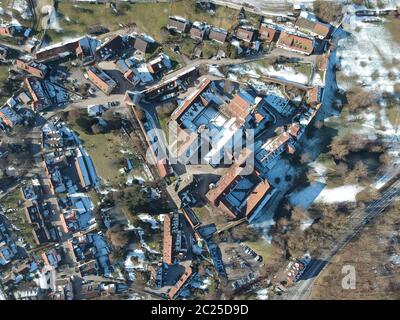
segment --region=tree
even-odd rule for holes
[[[208,74],[208,70],[209,70],[208,66],[204,64],[201,64],[199,67],[199,75],[202,76]]]
[[[91,130],[93,133],[94,134],[98,134],[103,132],[103,130],[101,126],[97,123],[96,123],[91,126]]]
[[[358,180],[366,178],[368,175],[368,168],[360,159],[356,164],[353,170],[354,173],[355,171],[355,176],[356,176]]]
[[[124,247],[129,243],[130,237],[129,231],[123,230],[122,225],[118,224],[116,224],[108,230],[107,231],[106,235],[109,240],[113,246],[117,249],[120,249]]]
[[[318,0],[314,1],[313,6],[314,12],[318,18],[326,22],[332,22],[336,20],[341,14],[342,5],[338,3],[333,2],[324,0]]]
[[[342,162],[340,162],[336,167],[336,171],[341,178],[343,178],[347,175],[348,171],[348,167],[346,163]]]
[[[314,183],[317,179],[318,178],[318,174],[315,170],[311,169],[307,172],[307,180],[310,184]]]
[[[307,217],[307,212],[301,207],[297,206],[293,208],[291,212],[291,220],[293,220],[295,222],[299,222]]]
[[[80,119],[81,114],[81,111],[78,109],[73,109],[68,112],[67,118],[69,122],[75,122],[79,117]]]
[[[142,192],[140,187],[135,185],[135,186],[125,188],[125,189],[119,191],[113,192],[112,196],[112,200],[117,204],[115,205],[131,210],[129,211],[134,211],[139,207],[147,203],[148,200],[144,192]]]
[[[329,154],[330,154],[336,159],[340,160],[344,160],[345,158],[349,153],[349,148],[346,142],[341,140],[340,139],[336,137],[329,146],[330,148]]]
[[[234,238],[239,239],[243,241],[256,241],[259,239],[260,235],[258,231],[248,225],[245,224],[241,224],[233,229],[232,231],[232,235]]]
[[[107,110],[102,114],[102,119],[107,122],[107,123],[111,130],[119,129],[121,126],[121,119],[115,112],[112,108]]]
[[[353,88],[353,89],[349,91],[346,97],[348,102],[346,105],[347,107],[351,111],[356,111],[361,109],[363,110],[368,108],[375,104],[377,100],[377,98],[374,93],[370,91],[366,91],[360,88]]]
[[[387,153],[383,153],[385,154],[380,155],[379,160],[382,168],[384,168],[388,166],[394,162],[394,160],[393,156]]]

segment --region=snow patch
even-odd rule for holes
[[[364,187],[357,185],[347,185],[334,188],[325,188],[316,199],[316,202],[326,203],[331,204],[331,203],[350,202],[355,202],[357,193],[364,189]]]
[[[325,186],[326,185],[320,182],[314,182],[305,188],[299,191],[293,192],[289,195],[289,203],[293,206],[297,206],[302,208],[305,209],[309,208],[316,198],[320,195]]]

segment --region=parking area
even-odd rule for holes
[[[223,242],[219,244],[222,255],[222,259],[225,266],[226,273],[229,281],[232,281],[232,289],[238,289],[242,286],[253,281],[259,276],[261,268],[263,265],[262,257],[258,256],[256,252],[244,244],[242,243],[233,243]]]

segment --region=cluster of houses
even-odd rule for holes
[[[40,112],[50,107],[64,105],[70,101],[70,93],[59,83],[59,79],[64,76],[63,71],[57,71],[55,75],[51,77],[49,76],[50,68],[43,64],[27,58],[24,59],[20,58],[14,60],[13,68],[18,72],[25,76],[23,87],[16,91],[0,109],[0,124],[2,129],[8,128],[11,129],[17,125],[27,125],[31,123],[36,112]]]
[[[47,199],[45,198],[49,191],[49,188],[46,188],[46,185],[42,185],[39,179],[32,179],[29,184],[22,187],[22,191],[25,201],[25,212],[26,220],[32,227],[33,239],[37,246],[52,242],[56,242],[60,240],[60,227],[53,223],[53,221],[59,212],[58,203],[52,199]]]
[[[264,42],[268,44],[275,43],[277,47],[287,50],[306,55],[312,54],[316,45],[316,39],[321,40],[326,40],[331,30],[331,25],[320,22],[312,13],[305,11],[301,11],[300,15],[295,22],[288,25],[279,25],[272,22],[262,21],[258,27],[250,26],[247,21],[239,23],[234,32],[230,34],[224,29],[208,25],[207,23],[196,21],[192,23],[183,17],[177,16],[170,16],[166,28],[171,31],[182,34],[187,33],[191,39],[200,42],[206,39],[215,41],[219,43],[229,42],[237,51],[239,55],[260,50],[260,42]]]
[[[196,244],[196,242],[202,240],[196,228],[199,224],[199,220],[193,211],[187,211],[181,210],[170,215],[165,215],[163,223],[163,253],[162,258],[161,271],[158,276],[158,283],[160,288],[164,283],[164,277],[168,277],[164,274],[175,268],[181,270],[179,278],[175,280],[174,284],[169,288],[166,294],[169,299],[176,299],[185,287],[189,284],[191,279],[196,273],[192,266],[191,267],[192,262],[189,258],[194,254],[192,246]],[[189,229],[183,226],[189,226]]]
[[[0,266],[5,266],[11,262],[17,255],[18,254],[18,250],[16,245],[10,234],[7,226],[1,215],[0,216]]]
[[[124,77],[130,82],[134,85],[140,84],[141,85],[145,85],[153,82],[162,78],[162,76],[172,68],[171,62],[169,58],[166,54],[162,53],[160,55],[146,63],[137,62],[137,60],[133,59],[129,59],[129,68],[125,62],[126,70],[124,73]]]
[[[0,36],[10,37],[17,38],[26,38],[30,37],[33,31],[32,29],[28,28],[25,27],[19,24],[9,23],[1,23],[0,26]]]
[[[67,127],[61,122],[55,122],[44,125],[42,132],[42,143],[46,151],[44,158],[43,164],[48,183],[51,187],[53,194],[60,194],[67,193],[67,196],[59,198],[60,214],[62,226],[65,232],[74,232],[95,228],[95,220],[92,214],[93,205],[90,200],[83,192],[93,188],[97,188],[99,184],[99,180],[92,160],[80,143],[74,132]]]
[[[110,248],[105,239],[101,234],[95,233],[87,233],[85,234],[78,234],[69,240],[68,239],[67,245],[73,261],[82,277],[90,275],[97,275],[101,274],[109,277],[112,271],[113,271],[109,261]]]

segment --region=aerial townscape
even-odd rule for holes
[[[400,182],[400,1],[396,0],[259,0],[160,0],[156,1],[90,0],[0,0],[0,300],[275,300],[320,299],[400,299],[400,221],[399,208]],[[357,285],[352,282],[351,273],[357,273]]]

